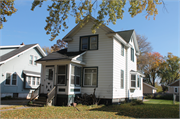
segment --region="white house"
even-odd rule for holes
[[[82,28],[79,24],[70,31],[62,40],[68,43],[68,48],[52,53],[43,58],[36,61],[42,64],[41,81],[41,91],[40,89],[41,96],[48,94],[49,96],[53,91],[54,95],[51,98],[55,97],[54,100],[55,105],[59,105],[68,104],[72,102],[76,96],[86,93],[91,95],[96,87],[96,96],[101,98],[101,102],[113,104],[111,103],[117,103],[126,99],[137,98],[142,99],[143,94],[142,83],[142,75],[137,72],[137,56],[140,52],[136,38],[135,30],[131,30],[115,32],[106,26],[101,26],[94,35],[91,31],[93,24],[94,19],[92,16],[86,24]]]
[[[32,91],[38,87],[40,83],[40,76],[41,68],[41,64],[38,64],[34,61],[36,60],[45,56],[47,56],[38,44],[33,44],[27,45],[21,44],[23,45],[4,46],[0,46],[0,73],[1,93],[1,97],[9,96],[14,97],[25,98],[29,98]]]

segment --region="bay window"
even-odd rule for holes
[[[81,72],[81,67],[73,66],[72,64],[71,69],[71,84],[76,86],[80,86],[80,82]]]
[[[136,86],[136,75],[132,74],[131,75],[131,87],[135,88]]]

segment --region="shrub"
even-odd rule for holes
[[[12,97],[10,96],[6,96],[0,99],[5,100],[12,99]]]
[[[156,97],[155,95],[155,99],[161,99],[163,97],[161,95],[157,95]]]
[[[147,95],[145,99],[152,99],[153,97],[153,95]]]
[[[144,104],[142,100],[139,100],[135,99],[131,101],[131,105],[134,106],[135,105],[139,105]]]

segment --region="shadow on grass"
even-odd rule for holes
[[[99,108],[90,109],[90,111],[100,111],[113,112],[117,112],[116,114],[120,116],[127,116],[137,118],[178,118],[179,116],[179,105],[160,104],[147,104],[132,106],[129,104],[123,104],[119,105],[103,106]]]

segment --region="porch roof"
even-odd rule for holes
[[[51,53],[44,57],[38,60],[36,60],[37,62],[39,61],[43,61],[58,60],[70,60],[76,56],[81,54],[86,51],[72,52],[67,52],[67,49],[63,49],[52,53]]]

